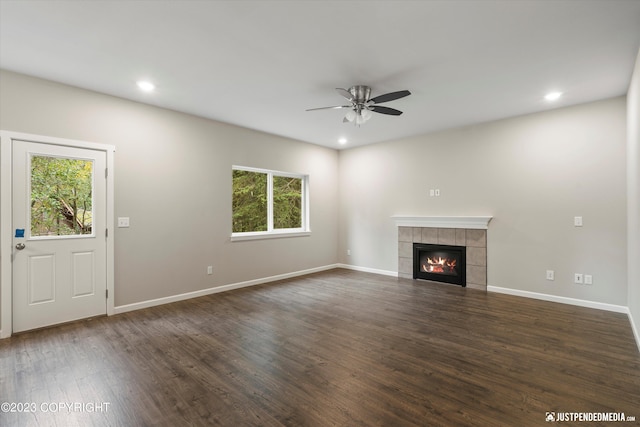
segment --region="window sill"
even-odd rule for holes
[[[242,233],[232,234],[230,238],[231,242],[238,241],[258,240],[267,239],[283,238],[296,237],[304,237],[312,235],[310,231],[276,231],[274,232],[266,232],[246,233]]]

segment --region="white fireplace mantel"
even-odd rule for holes
[[[474,229],[488,229],[488,225],[493,217],[491,216],[419,216],[393,215],[391,218],[393,219],[398,227],[420,227],[443,228]]]

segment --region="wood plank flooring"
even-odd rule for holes
[[[0,341],[0,402],[33,404],[35,413],[0,413],[0,426],[513,426],[544,426],[546,412],[622,412],[640,421],[640,356],[626,315],[444,285],[337,269],[312,275],[122,314],[22,334]],[[60,403],[82,404],[69,410]],[[103,403],[102,411],[90,405]],[[598,422],[578,425],[612,425]]]

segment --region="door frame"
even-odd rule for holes
[[[102,151],[106,153],[106,166],[108,170],[106,188],[106,224],[108,236],[106,240],[106,268],[108,297],[106,301],[107,307],[107,315],[114,315],[114,228],[114,159],[115,147],[111,145],[23,133],[0,130],[0,218],[1,222],[0,229],[0,339],[10,337],[13,329],[13,306],[12,301],[13,254],[12,187],[12,178],[13,166],[12,157],[13,140],[20,140],[30,142]]]

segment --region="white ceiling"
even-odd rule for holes
[[[177,0],[117,1],[26,1],[0,0],[0,67],[10,70],[338,149],[338,138],[346,137],[352,147],[626,94],[640,42],[640,0],[438,1],[181,1]],[[399,118],[377,114],[360,128],[342,122],[344,110],[304,111],[309,108],[344,104],[344,100],[333,89],[358,84],[372,86],[372,96],[408,88],[413,95],[384,105],[405,111]],[[134,82],[145,77],[158,85],[154,93],[140,93]],[[544,94],[550,90],[564,91],[564,96],[553,105],[543,100]]]

